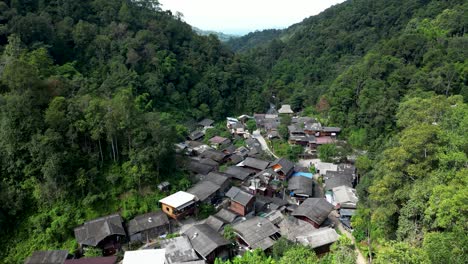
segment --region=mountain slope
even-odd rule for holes
[[[0,1],[0,162],[0,258],[2,263],[19,263],[34,250],[46,248],[64,248],[73,252],[76,248],[72,229],[87,219],[119,211],[125,218],[157,208],[157,201],[163,194],[157,191],[156,185],[164,180],[170,181],[173,188],[184,189],[190,183],[176,163],[173,143],[186,137],[187,128],[182,125],[187,119],[198,119],[205,117],[220,119],[244,107],[245,90],[256,84],[255,70],[247,63],[239,59],[215,38],[196,35],[190,26],[156,6],[156,1],[97,0],[69,1]]]

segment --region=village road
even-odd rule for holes
[[[252,137],[258,140],[261,145],[263,151],[267,152],[268,153],[274,157],[277,158],[279,157],[273,153],[270,149],[266,141],[262,135],[261,136],[260,130],[256,130],[252,132]]]
[[[358,248],[356,243],[355,239],[349,231],[345,229],[339,220],[335,217],[332,217],[334,222],[338,228],[340,232],[346,236],[350,239],[351,239],[355,247],[355,252],[357,257],[356,260],[356,264],[367,264],[366,258],[364,257]]]

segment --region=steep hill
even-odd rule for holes
[[[174,189],[184,189],[188,181],[179,170],[174,157],[173,143],[185,137],[187,130],[182,124],[188,119],[198,119],[205,117],[220,119],[245,107],[246,90],[257,85],[258,81],[251,65],[239,59],[215,38],[196,35],[190,26],[168,12],[160,11],[156,1],[97,0],[69,1],[36,1],[0,1],[0,144],[0,263],[19,263],[34,250],[46,248],[65,248],[72,252],[76,247],[73,235],[73,228],[87,219],[119,211],[125,218],[157,208],[157,200],[162,194],[154,190],[159,182],[169,179]]]

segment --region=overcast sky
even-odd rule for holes
[[[301,21],[305,18],[319,13],[332,5],[343,2],[345,0],[159,0],[163,10],[170,10],[175,14],[176,11],[181,12],[185,21],[193,26],[197,27],[204,30],[213,30],[233,34],[245,34],[251,31],[274,28],[284,28]]]

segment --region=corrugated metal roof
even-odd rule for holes
[[[175,193],[160,200],[158,202],[163,203],[172,207],[177,208],[181,206],[196,200],[196,198],[194,195],[187,192],[181,191],[179,191]]]

